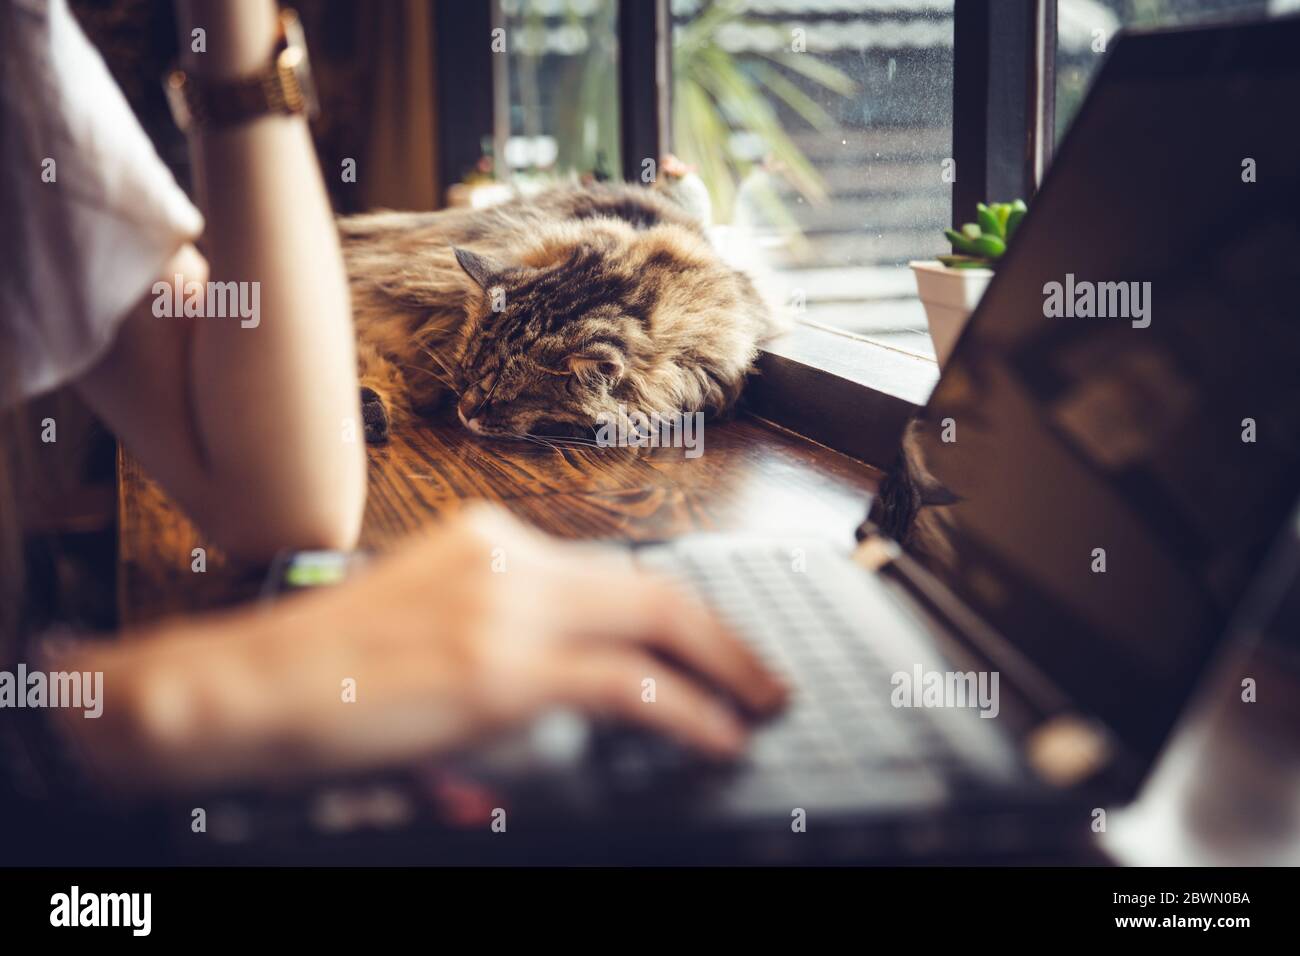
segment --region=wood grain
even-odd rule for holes
[[[382,551],[417,528],[476,499],[495,500],[526,521],[560,537],[575,539],[653,540],[698,531],[816,534],[840,540],[847,549],[880,475],[875,469],[753,417],[705,425],[703,454],[688,460],[681,449],[555,448],[529,442],[478,439],[451,421],[422,422],[396,433],[389,445],[369,449],[369,492],[360,546]],[[124,451],[119,451],[119,610],[123,626],[137,626],[162,617],[227,605],[256,596],[265,569],[229,561]],[[193,548],[206,550],[207,571],[193,572]]]

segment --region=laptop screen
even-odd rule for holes
[[[1117,44],[923,414],[916,441],[924,469],[958,501],[921,510],[908,550],[1082,704],[1101,715],[1137,753],[1152,755],[1160,745],[1258,564],[1300,492],[1300,127],[1293,111],[1300,97],[1300,20],[1251,27],[1133,36]]]

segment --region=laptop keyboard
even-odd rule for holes
[[[640,567],[678,578],[691,588],[756,649],[761,658],[792,685],[791,705],[784,714],[755,730],[747,756],[729,774],[719,793],[721,812],[765,812],[781,807],[861,809],[865,806],[915,805],[943,799],[949,781],[968,764],[969,742],[954,731],[957,718],[950,712],[892,706],[892,675],[917,663],[942,670],[936,654],[916,632],[917,625],[877,580],[832,550],[699,537],[637,550],[636,561]],[[684,750],[647,735],[631,733],[605,743],[603,757],[619,789],[635,790],[657,776],[692,766]]]

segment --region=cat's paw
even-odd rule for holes
[[[377,392],[368,387],[361,387],[360,393],[362,420],[365,439],[368,444],[382,444],[387,442],[389,437],[389,416],[383,401]]]

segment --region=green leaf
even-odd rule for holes
[[[981,254],[974,244],[971,239],[955,230],[949,228],[944,230],[944,234],[948,239],[956,252],[972,256],[979,256]]]
[[[996,237],[1002,236],[1002,231],[997,216],[991,208],[981,202],[977,206],[977,218],[981,233]]]
[[[973,241],[981,237],[982,231],[978,225],[973,223],[966,223],[961,228],[961,233],[968,239]]]
[[[1010,204],[1004,203],[997,203],[992,206],[993,213],[998,223],[998,235],[1005,239],[1008,238],[1006,230],[1011,210]]]
[[[1027,207],[1023,200],[1016,200],[1010,207],[1006,230],[1006,238],[1009,240],[1015,233],[1027,212]]]
[[[984,235],[973,242],[978,254],[994,259],[1001,257],[1006,249],[1005,241],[996,236]]]

